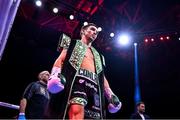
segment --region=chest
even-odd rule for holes
[[[76,69],[77,70],[78,70],[83,62],[84,61],[86,61],[86,59],[89,63],[92,62],[90,63],[94,62],[95,64],[94,63],[96,70],[97,74],[99,74],[102,70],[103,69],[102,66],[100,55],[96,50],[95,48],[91,47],[90,49],[80,41],[78,39],[75,44],[75,46],[72,50],[72,51],[73,52],[69,51],[69,54],[71,54],[69,59],[68,61],[72,67]]]
[[[89,47],[86,51],[85,55],[83,56],[87,59],[92,60],[94,59],[94,56],[90,48]]]

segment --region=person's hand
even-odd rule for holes
[[[49,80],[47,85],[48,91],[54,94],[61,92],[64,88],[64,86],[66,82],[66,81],[65,77],[61,74],[58,76],[53,76],[55,75],[50,76]]]
[[[116,95],[112,94],[110,100],[109,98],[109,102],[108,109],[110,113],[115,113],[120,110],[120,109],[122,105],[122,104]]]
[[[19,113],[18,120],[26,120],[25,113]]]

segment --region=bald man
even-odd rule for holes
[[[47,89],[47,83],[49,79],[50,73],[47,71],[43,71],[38,74],[38,81],[30,83],[26,88],[24,92],[21,100],[20,103],[19,119],[38,119],[44,118],[45,111],[48,105],[48,104],[50,97],[49,93]]]

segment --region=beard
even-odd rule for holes
[[[145,114],[145,110],[140,110],[139,112],[143,114],[144,112]]]
[[[89,37],[89,39],[92,43],[96,38],[96,37],[92,35],[92,36]]]
[[[94,38],[90,37],[89,40],[91,42],[95,41],[94,40]]]

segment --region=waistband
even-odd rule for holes
[[[77,76],[85,78],[91,81],[96,84],[99,82],[97,82],[98,80],[98,75],[95,73],[89,71],[85,69],[80,68],[78,72]]]

